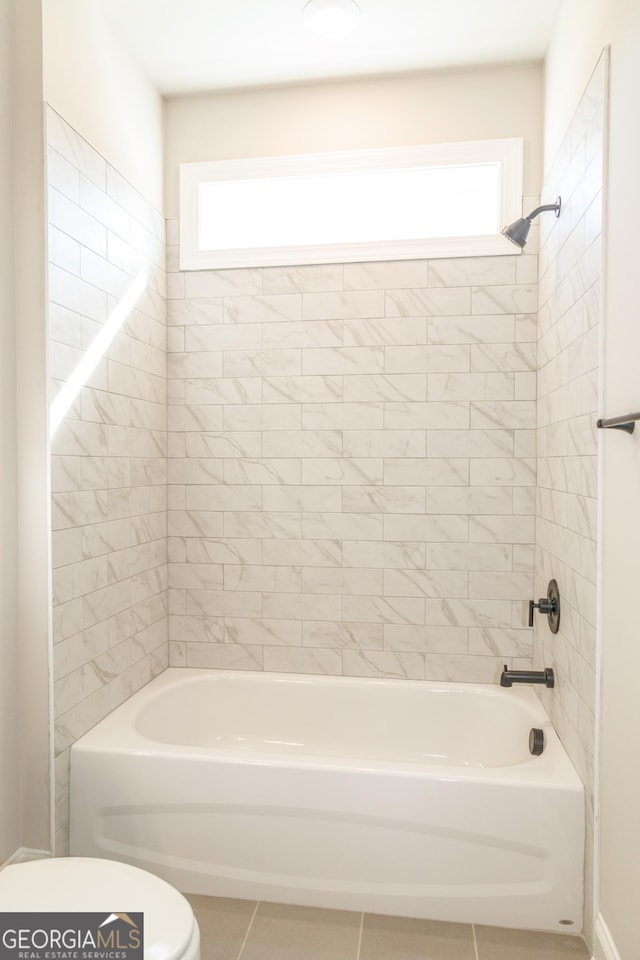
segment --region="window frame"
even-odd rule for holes
[[[435,167],[500,162],[499,223],[508,223],[522,216],[523,138],[500,139],[405,147],[241,159],[180,164],[180,235],[179,266],[181,270],[225,269],[230,268],[284,266],[332,263],[515,254],[513,246],[500,234],[358,243],[342,243],[279,247],[262,247],[222,250],[199,250],[199,184],[221,180],[253,179],[360,171],[379,171],[427,166]]]

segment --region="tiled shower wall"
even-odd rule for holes
[[[586,930],[589,935],[591,924],[596,676],[597,528],[598,445],[596,423],[598,413],[602,200],[607,61],[604,54],[592,77],[546,183],[543,195],[548,202],[561,194],[563,207],[560,219],[545,218],[541,223],[539,340],[538,345],[538,477],[535,596],[545,596],[549,578],[557,579],[561,596],[561,621],[558,635],[551,635],[545,618],[537,617],[535,629],[535,666],[554,666],[558,682],[553,691],[543,691],[544,704],[585,786],[587,803]]]
[[[165,228],[163,218],[75,131],[49,108],[47,116],[50,245],[49,287],[51,400],[70,377],[78,376],[77,391],[62,422],[52,433],[53,619],[53,653],[56,773],[56,853],[67,851],[69,747],[77,738],[168,664],[166,533],[166,377]],[[146,271],[146,285],[134,307],[119,314],[141,271]],[[84,371],[94,352],[96,363]]]
[[[168,300],[170,660],[173,665],[494,682],[503,664],[530,666],[533,640],[525,617],[533,586],[536,462],[535,440],[537,265],[536,255],[179,273],[176,221],[168,222]]]

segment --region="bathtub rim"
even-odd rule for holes
[[[113,754],[131,753],[202,762],[221,762],[236,765],[251,765],[269,768],[280,766],[311,770],[352,770],[432,779],[486,781],[508,784],[531,784],[551,789],[584,791],[584,787],[541,702],[532,689],[518,688],[506,691],[497,685],[440,681],[422,681],[391,678],[369,678],[202,668],[169,667],[108,714],[71,746],[71,755],[86,751]],[[478,693],[483,696],[519,701],[528,709],[532,708],[538,717],[536,724],[545,730],[547,744],[542,756],[527,758],[520,763],[486,766],[389,760],[350,755],[343,757],[308,752],[297,754],[274,751],[233,751],[227,748],[167,742],[147,737],[136,729],[136,716],[166,688],[178,683],[203,682],[210,678],[272,682],[319,684],[323,686],[369,686],[416,689],[420,684],[427,690],[449,693]]]

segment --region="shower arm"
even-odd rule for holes
[[[525,219],[531,221],[542,212],[551,211],[555,211],[557,216],[559,215],[560,207],[560,202],[555,202],[557,203],[542,205],[534,209],[531,213],[527,215]]]

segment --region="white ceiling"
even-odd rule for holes
[[[561,0],[358,0],[362,13],[358,30],[340,41],[313,37],[305,27],[301,12],[307,0],[92,0],[103,12],[117,34],[161,92],[168,95],[207,90],[441,68],[544,58]]]

